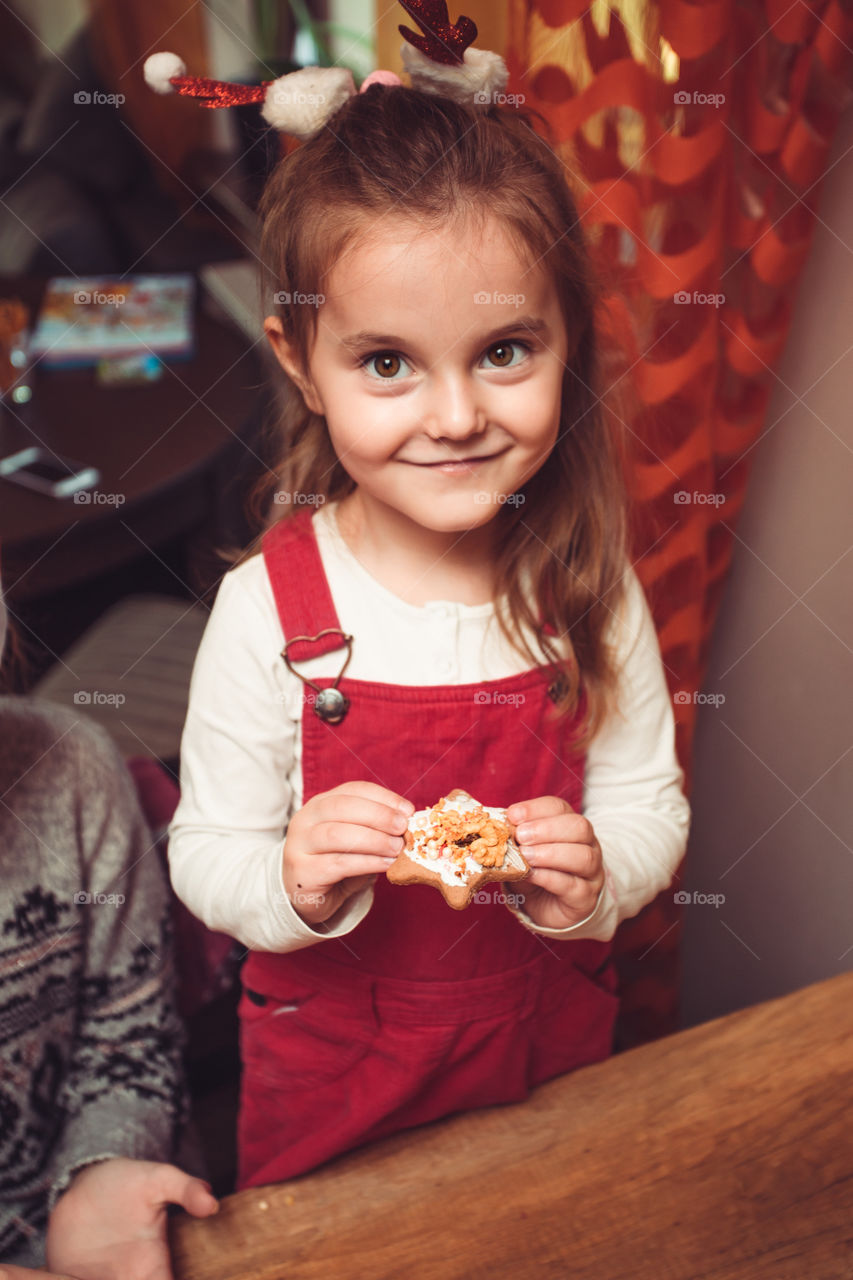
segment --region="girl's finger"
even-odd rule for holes
[[[34,1270],[7,1263],[0,1265],[0,1280],[72,1280],[74,1279],[63,1274],[39,1270]]]
[[[406,821],[393,806],[367,798],[343,793],[327,793],[316,806],[316,814],[321,824],[328,824],[332,822],[346,823],[372,829],[387,834],[400,834],[406,829]]]
[[[558,797],[552,796],[544,796],[525,801],[512,804],[506,811],[510,822],[515,823],[549,817],[570,812],[574,812],[568,802]]]
[[[324,888],[331,888],[345,879],[349,880],[353,877],[375,876],[385,873],[393,861],[392,857],[380,857],[367,855],[330,853],[326,855],[319,855],[320,866],[311,869],[319,888],[313,892],[322,892]],[[298,888],[294,893],[299,894]]]
[[[587,818],[580,814],[562,814],[534,820],[526,820],[517,827],[516,836],[521,845],[527,844],[536,845],[550,842],[577,845],[594,845],[596,839],[592,825]]]
[[[521,851],[532,868],[547,868],[587,880],[596,878],[601,873],[601,862],[596,850],[588,845],[566,844],[561,842],[550,844],[521,845]]]
[[[348,897],[354,895],[370,884],[374,884],[377,878],[377,874],[373,873],[355,877],[349,878],[341,882],[339,886]]]
[[[565,873],[547,868],[537,868],[522,882],[517,882],[520,891],[526,891],[528,886],[533,885],[546,891],[571,907],[581,907],[590,899],[591,889],[588,881]]]
[[[391,835],[381,830],[346,822],[331,821],[317,823],[310,832],[309,843],[314,854],[331,854],[335,855],[368,854],[376,856],[397,856],[403,847],[402,834]]]
[[[341,784],[326,794],[331,795],[337,793],[348,794],[385,804],[394,809],[401,806],[407,809],[410,813],[415,811],[414,806],[408,799],[391,790],[373,782],[357,780]]]

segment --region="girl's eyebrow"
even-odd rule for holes
[[[352,350],[369,348],[395,349],[412,345],[398,336],[367,331],[360,331],[354,334],[342,337],[340,344]],[[485,345],[511,331],[522,329],[533,335],[546,333],[549,327],[544,319],[531,315],[523,315],[505,322],[491,330],[481,338],[481,344]]]
[[[351,349],[360,349],[366,347],[374,347],[393,348],[397,346],[404,345],[399,338],[389,335],[376,333],[368,331],[361,331],[352,335],[341,337],[340,344]]]
[[[549,326],[543,318],[530,314],[524,314],[513,319],[505,321],[481,337],[479,345],[486,346],[495,340],[509,333],[524,330],[527,334],[534,336],[549,333]]]

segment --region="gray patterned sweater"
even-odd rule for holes
[[[29,699],[0,696],[0,1260],[42,1267],[48,1214],[75,1171],[92,1161],[117,1156],[170,1161],[186,1109],[181,1062],[182,1032],[173,1006],[169,902],[163,866],[141,816],[131,778],[105,733],[70,710]]]

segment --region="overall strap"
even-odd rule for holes
[[[312,512],[306,509],[279,521],[266,532],[262,540],[262,552],[290,656],[293,661],[307,660],[345,647],[346,642],[342,632],[323,566],[312,524]],[[320,635],[326,630],[332,630],[334,634]],[[306,637],[292,644],[295,637]]]

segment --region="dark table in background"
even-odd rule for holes
[[[50,498],[0,478],[0,558],[4,589],[12,605],[78,585],[157,551],[177,538],[208,533],[212,543],[221,535],[222,498],[240,468],[260,474],[263,468],[248,424],[258,411],[259,393],[264,377],[259,345],[254,346],[234,327],[206,313],[196,295],[195,354],[189,360],[166,360],[161,380],[146,386],[103,387],[96,383],[94,367],[48,369],[37,363],[31,404],[0,416],[0,457],[37,443],[100,470],[99,493],[122,495],[122,504]],[[46,281],[0,278],[0,296],[21,298],[36,314]]]

